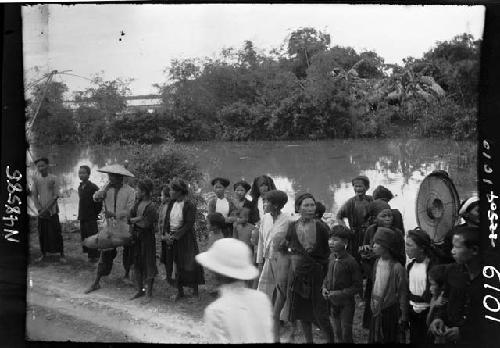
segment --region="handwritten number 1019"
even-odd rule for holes
[[[489,294],[484,296],[483,300],[483,304],[484,308],[493,313],[498,313],[500,310],[500,302],[498,298]],[[485,266],[483,269],[483,276],[489,279],[496,277],[500,284],[500,273],[495,267],[491,266]],[[492,289],[500,294],[500,289],[491,285],[487,284],[483,284],[485,289]],[[500,319],[489,315],[485,315],[485,318],[490,320],[495,321],[500,323]],[[495,303],[495,307],[492,308],[489,303],[491,301]]]

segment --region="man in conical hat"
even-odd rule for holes
[[[126,183],[124,183],[124,177],[134,177],[133,174],[120,164],[115,164],[102,167],[98,172],[108,173],[109,183],[105,185],[102,189],[96,192],[93,197],[95,201],[102,201],[105,209],[105,213],[106,223],[110,223],[113,219],[127,221],[135,201],[135,190]],[[113,261],[117,254],[116,248],[102,251],[97,269],[97,275],[94,282],[84,293],[90,293],[100,288],[99,282],[101,277],[109,275],[112,269]],[[123,264],[125,268],[125,278],[128,278],[130,267],[130,248],[124,245],[123,256]]]

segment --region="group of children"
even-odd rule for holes
[[[358,176],[352,180],[355,195],[342,206],[337,215],[337,223],[330,228],[321,218],[326,208],[311,196],[317,222],[328,231],[329,260],[322,267],[322,283],[318,288],[329,309],[337,342],[353,343],[353,320],[356,307],[356,293],[364,300],[363,327],[369,330],[369,342],[378,343],[406,342],[405,332],[409,329],[411,343],[469,343],[477,325],[481,298],[479,239],[479,200],[473,197],[462,204],[459,214],[466,222],[453,228],[447,236],[446,245],[440,248],[435,246],[426,232],[417,228],[405,233],[401,213],[388,204],[394,195],[386,188],[379,185],[373,192],[373,196],[367,195],[370,182],[366,176]],[[212,180],[215,196],[208,204],[207,220],[216,239],[235,238],[248,247],[251,262],[260,275],[236,278],[245,282],[247,289],[258,289],[267,294],[273,306],[270,321],[274,334],[273,341],[279,341],[279,322],[285,318],[282,314],[290,282],[276,273],[291,274],[288,270],[294,267],[279,252],[285,238],[289,238],[289,226],[294,219],[289,216],[284,219],[281,210],[287,201],[286,193],[277,190],[271,178],[264,175],[255,179],[252,186],[242,179],[233,185],[235,199],[228,199],[224,193],[230,183],[228,179],[218,177]],[[147,298],[151,298],[153,280],[157,274],[156,259],[155,231],[160,231],[162,242],[162,262],[166,264],[167,280],[176,279],[179,290],[178,298],[183,297],[182,286],[192,286],[197,296],[197,285],[204,283],[203,271],[193,260],[199,252],[194,232],[195,207],[185,199],[188,187],[180,182],[163,189],[161,206],[157,207],[150,199],[153,189],[151,180],[139,181],[136,200],[126,217],[128,223],[132,226],[135,242],[125,254],[124,264],[134,265],[137,278],[138,291],[132,298],[144,297],[143,283],[147,284]],[[82,239],[98,232],[95,220],[104,202],[96,198],[97,187],[89,181],[90,169],[83,165],[79,172],[82,183],[79,188],[80,200],[79,213],[82,229]],[[53,208],[54,193],[40,209],[39,228],[43,254],[46,231],[46,211]],[[305,229],[295,232],[303,246],[311,245],[309,252],[320,242]],[[98,267],[98,279],[87,292],[98,290],[99,275],[105,265],[110,263],[117,254],[115,249],[110,262],[105,263],[101,254]],[[120,198],[117,191],[127,184],[115,183],[114,203],[115,212],[106,211],[106,218],[116,218],[116,203]],[[43,159],[37,163],[42,178],[47,177],[47,160]],[[34,193],[39,203],[42,191],[36,181]],[[87,248],[91,262],[96,262],[98,255]],[[323,227],[314,227],[314,231],[323,230]],[[251,200],[245,198],[250,191]],[[247,271],[253,274],[251,266]]]

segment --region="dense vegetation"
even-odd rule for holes
[[[408,57],[402,66],[384,63],[383,58],[373,51],[357,52],[352,48],[332,45],[330,36],[312,28],[304,28],[292,32],[281,48],[265,53],[258,51],[251,41],[246,41],[241,49],[223,49],[218,58],[173,60],[167,69],[169,80],[157,87],[162,98],[162,108],[154,113],[126,113],[127,82],[121,80],[107,81],[97,78],[92,87],[75,95],[79,107],[73,111],[64,106],[62,95],[68,89],[62,82],[51,82],[44,96],[45,84],[34,88],[28,101],[28,116],[33,114],[43,94],[44,98],[33,128],[33,142],[54,144],[83,142],[92,143],[157,143],[167,140],[187,141],[198,140],[251,140],[322,139],[352,137],[378,137],[407,135],[429,137],[445,137],[457,139],[475,139],[476,131],[480,41],[467,34],[457,36],[449,41],[439,42],[419,59]]]

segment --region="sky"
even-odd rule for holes
[[[418,58],[438,41],[450,40],[456,35],[466,32],[471,34],[477,39],[482,37],[484,18],[484,6],[433,6],[310,4],[182,4],[171,5],[157,4],[114,4],[98,5],[92,4],[64,5],[53,4],[49,5],[24,6],[23,11],[23,37],[25,80],[29,82],[52,70],[68,70],[72,73],[86,78],[64,75],[58,75],[55,79],[64,82],[70,87],[66,98],[71,99],[72,92],[90,87],[88,79],[99,72],[105,79],[132,78],[130,86],[132,95],[156,93],[153,84],[166,82],[168,77],[164,71],[172,59],[214,57],[221,49],[230,47],[241,48],[245,40],[252,40],[256,49],[266,51],[281,45],[292,31],[302,27],[313,27],[331,35],[331,45],[350,46],[358,51],[373,50],[385,59],[385,63],[402,63],[402,59],[411,56]]]

